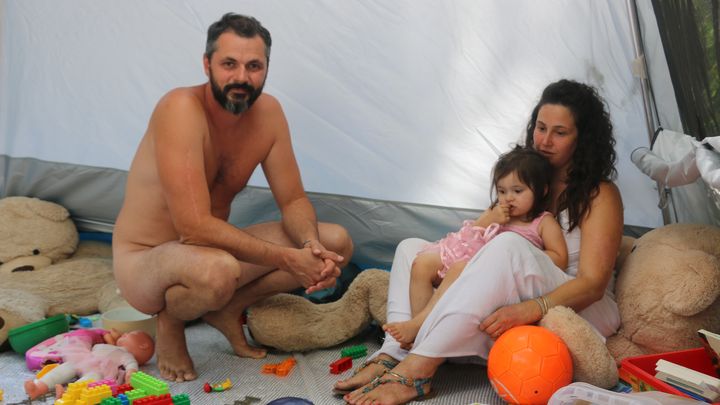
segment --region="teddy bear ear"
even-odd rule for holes
[[[12,199],[12,201],[4,201],[4,205],[11,210],[17,215],[28,218],[34,216],[39,216],[48,220],[59,222],[66,220],[70,215],[67,209],[57,204],[47,201],[41,200],[37,198],[19,197],[9,197],[4,200],[8,200]]]

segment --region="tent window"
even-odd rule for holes
[[[709,136],[720,136],[720,0],[681,0],[677,1],[653,0],[652,4],[658,23],[661,39],[664,47],[685,133],[692,134],[699,140]]]

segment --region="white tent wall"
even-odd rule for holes
[[[490,171],[498,153],[521,139],[529,114],[543,87],[553,80],[569,78],[594,84],[607,101],[616,128],[619,177],[627,224],[648,227],[663,225],[653,182],[633,167],[628,155],[637,146],[649,146],[639,80],[632,75],[633,45],[626,1],[530,0],[476,1],[400,0],[396,1],[342,0],[192,1],[0,0],[0,156],[0,195],[33,195],[62,203],[90,229],[110,228],[122,200],[124,176],[156,101],[171,88],[206,82],[201,63],[207,26],[229,10],[255,16],[273,33],[273,45],[266,91],[279,99],[287,115],[306,190],[312,191],[321,219],[352,225],[353,236],[361,235],[360,247],[388,241],[388,246],[409,235],[439,236],[489,205]],[[241,224],[276,216],[260,170],[249,182],[254,187],[233,204],[233,223]],[[266,214],[249,211],[243,198],[248,197],[261,208]],[[653,23],[645,13],[644,24]]]

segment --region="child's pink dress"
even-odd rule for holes
[[[552,213],[545,211],[536,217],[530,224],[522,226],[516,225],[501,225],[494,223],[486,228],[473,225],[474,220],[466,220],[459,231],[448,233],[446,237],[423,248],[418,254],[433,252],[439,253],[443,266],[438,272],[439,278],[444,278],[450,266],[460,261],[466,261],[473,257],[482,247],[499,233],[510,231],[520,234],[540,249],[544,249],[544,244],[538,232],[539,224],[544,217]]]

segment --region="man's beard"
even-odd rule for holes
[[[233,83],[227,84],[222,90],[214,79],[211,71],[210,73],[210,80],[212,92],[214,97],[223,108],[235,115],[239,115],[249,109],[261,94],[264,86],[264,84],[257,89],[248,83]],[[245,91],[247,95],[247,98],[242,97],[234,99],[229,96],[230,91],[237,89]]]

